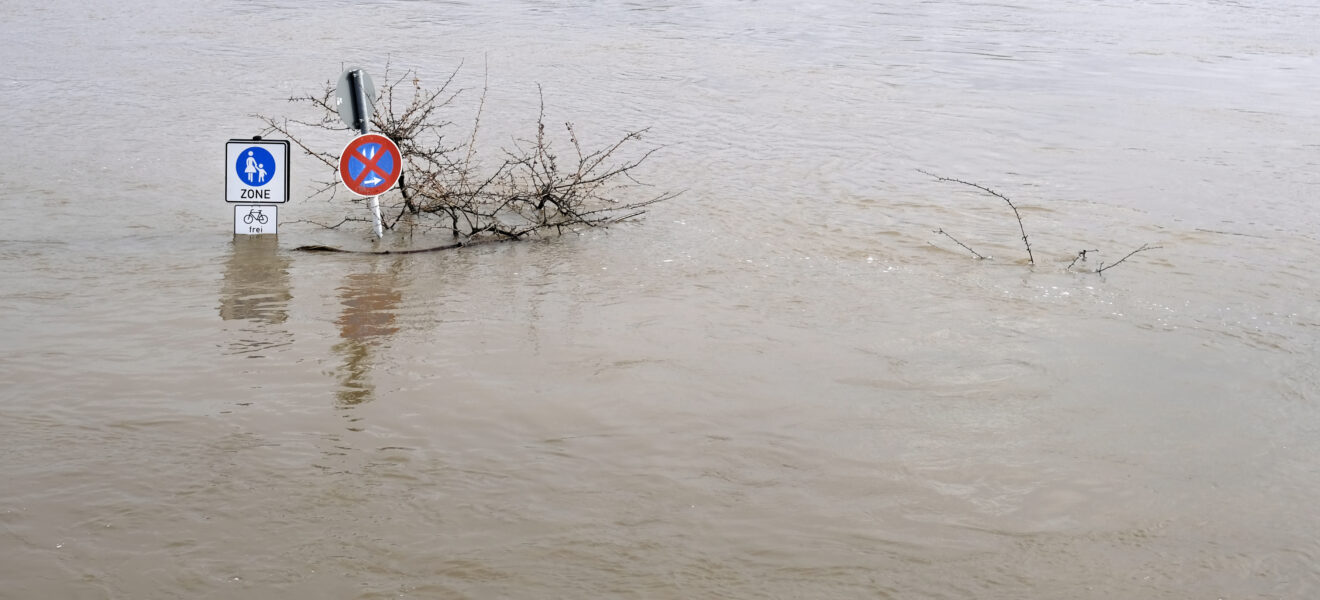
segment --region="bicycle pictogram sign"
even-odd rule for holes
[[[272,204],[253,205],[249,204],[234,204],[234,235],[278,234],[278,205]]]
[[[255,221],[259,224],[267,224],[268,218],[259,207],[252,207],[249,212],[249,213],[243,216],[243,222],[246,224],[251,224]]]
[[[387,137],[379,134],[365,134],[357,137],[348,144],[341,155],[339,162],[339,173],[341,180],[350,191],[362,196],[374,196],[384,193],[396,184],[401,173],[402,163],[401,154],[396,144]]]

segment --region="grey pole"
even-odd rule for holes
[[[364,134],[368,133],[369,125],[366,115],[367,98],[365,92],[365,87],[362,83],[362,70],[355,70],[351,72],[349,79],[350,88],[353,99],[354,122],[360,133]]]
[[[362,70],[353,70],[349,77],[350,92],[353,99],[354,124],[359,130],[360,134],[366,135],[369,131],[369,124],[366,115],[367,100],[364,86],[362,82]],[[369,201],[369,207],[373,213],[374,223],[374,231],[378,239],[383,238],[383,220],[381,214],[378,196],[372,196]]]

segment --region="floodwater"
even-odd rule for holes
[[[1312,598],[1320,596],[1320,267],[1320,111],[1320,10],[1303,0],[893,1],[256,2],[3,3],[0,94],[9,133],[0,160],[0,598]],[[572,120],[587,145],[603,146],[629,130],[651,126],[645,145],[662,147],[636,174],[654,187],[621,193],[684,192],[635,222],[550,240],[415,255],[307,254],[293,248],[314,243],[369,250],[375,243],[362,222],[327,231],[311,223],[365,215],[361,206],[310,195],[327,174],[305,155],[293,157],[293,201],[280,207],[279,236],[232,236],[233,207],[224,203],[224,141],[262,132],[254,114],[315,118],[288,101],[358,64],[380,81],[387,65],[434,85],[458,69],[453,134],[463,140],[486,85],[480,150],[488,158],[534,127],[540,83],[549,124]],[[1018,205],[1036,263],[1030,266],[1012,212],[996,197],[918,171],[989,185]],[[1085,248],[1090,271],[1144,245],[1156,246],[1099,275],[1067,264]],[[321,150],[338,153],[349,132],[312,136]],[[391,232],[385,247],[434,242]],[[992,259],[975,260],[939,229]]]

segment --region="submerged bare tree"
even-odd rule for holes
[[[399,146],[403,162],[397,197],[382,198],[386,229],[396,229],[403,221],[414,227],[443,228],[458,239],[449,248],[487,240],[512,240],[612,224],[641,215],[651,205],[677,196],[672,192],[651,192],[636,200],[620,200],[625,188],[649,187],[635,179],[632,173],[659,148],[633,150],[647,129],[630,131],[610,145],[585,151],[573,123],[562,125],[572,150],[564,156],[557,152],[547,128],[542,94],[533,137],[512,140],[492,167],[482,167],[475,152],[486,97],[484,88],[471,129],[462,141],[452,142],[448,134],[455,124],[444,116],[462,92],[453,88],[458,68],[436,89],[425,88],[413,69],[393,78],[387,66],[385,82],[378,91],[372,120],[373,130],[392,139]],[[338,155],[314,148],[309,134],[318,131],[348,131],[339,120],[333,83],[329,81],[321,92],[290,98],[291,102],[310,105],[320,114],[317,120],[277,119],[259,114],[270,132],[278,132],[328,167],[327,176],[315,194],[337,194]],[[369,218],[348,216],[330,228]]]
[[[959,179],[942,176],[921,169],[917,170],[921,173],[927,175],[939,181],[959,184],[977,189],[1003,201],[1010,207],[1018,223],[1022,241],[1027,252],[1028,264],[1035,265],[1034,256],[1019,209],[1009,197],[984,185]],[[1126,261],[1133,256],[1139,253],[1150,250],[1160,249],[1163,247],[1144,244],[1117,261],[1106,266],[1104,262],[1092,272],[1100,274]],[[987,258],[941,228],[932,232],[943,235],[970,252],[975,258],[983,260]],[[1086,262],[1088,254],[1099,254],[1099,249],[1085,249],[1078,252],[1064,270],[1070,270],[1079,262]]]

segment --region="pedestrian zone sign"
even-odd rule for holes
[[[286,140],[244,140],[237,139],[226,142],[226,201],[233,203],[285,203],[289,197],[289,185],[290,143]]]

